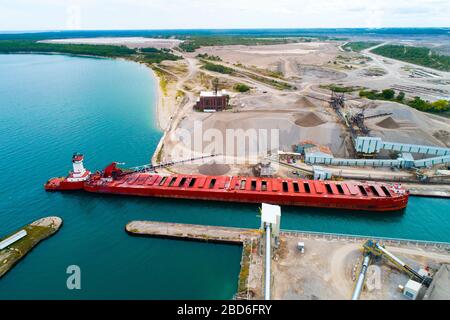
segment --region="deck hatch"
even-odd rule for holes
[[[194,186],[197,179],[196,178],[192,178],[191,181],[190,181],[188,186],[190,187],[188,188],[192,188]]]
[[[174,184],[177,178],[178,177],[172,177],[168,184],[169,187],[172,187]]]
[[[379,197],[380,195],[378,191],[375,187],[371,185],[370,187],[369,187],[371,191],[375,196]]]
[[[358,189],[355,185],[351,184],[347,184],[347,186],[351,194],[351,195],[355,196],[358,195]]]
[[[310,193],[311,191],[310,187],[308,182],[304,182],[304,186],[305,190],[306,193]]]
[[[197,179],[199,180],[197,187],[199,188],[203,188],[205,184],[206,180],[206,178],[201,178]]]
[[[267,181],[264,181],[264,179],[261,183],[261,190],[263,191],[267,191]]]
[[[154,184],[157,178],[158,177],[154,175],[150,177],[149,176],[149,180],[148,178],[146,184],[151,186],[152,185]]]
[[[179,187],[184,187],[184,185],[186,182],[187,178],[185,177],[184,177],[180,180]]]
[[[387,197],[392,197],[391,193],[389,191],[385,186],[381,186],[381,188],[384,192]]]
[[[163,177],[159,183],[159,186],[161,186],[166,182],[167,178],[168,177]]]
[[[358,185],[358,187],[361,193],[365,196],[366,196],[368,195],[366,190],[365,189],[362,185]]]
[[[322,183],[317,181],[315,181],[313,182],[316,192],[320,194],[321,194],[325,192],[325,190]]]
[[[272,180],[272,190],[273,192],[277,192],[278,191],[279,181],[277,180]]]

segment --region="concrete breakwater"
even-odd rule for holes
[[[147,221],[132,221],[126,225],[125,229],[128,234],[135,236],[142,236],[171,239],[175,240],[194,241],[240,245],[242,246],[241,265],[238,282],[238,289],[234,299],[262,299],[262,286],[263,268],[262,257],[258,254],[259,244],[261,233],[259,230],[251,229],[211,226]]]
[[[51,236],[58,231],[62,224],[62,219],[58,217],[44,217],[29,224],[9,235],[0,239],[0,242],[10,239],[4,248],[0,250],[0,278],[10,270],[38,244],[45,239]],[[16,240],[13,236],[18,234],[22,236]]]

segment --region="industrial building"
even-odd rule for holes
[[[450,300],[450,264],[443,264],[440,268],[436,274],[434,275],[433,280],[431,284],[425,294],[423,300]]]
[[[361,155],[365,155],[366,157],[362,159],[352,159],[334,158],[332,154],[323,148],[317,149],[317,146],[304,148],[304,158],[306,163],[311,164],[321,164],[337,166],[362,166],[379,167],[414,168],[428,168],[437,165],[450,164],[450,148],[437,147],[433,146],[417,145],[382,141],[382,139],[377,137],[357,137],[355,141],[355,149]],[[398,159],[376,159],[368,158],[367,156],[374,156],[383,150],[400,152]],[[432,157],[415,160],[412,154],[418,154]]]
[[[195,107],[196,110],[204,112],[212,112],[223,111],[228,106],[229,98],[229,94],[224,90],[219,91],[202,91],[199,98],[197,100]]]
[[[384,142],[381,138],[377,137],[370,137],[360,136],[356,138],[355,144],[355,148],[357,152],[365,155],[372,154],[377,154],[382,150],[404,152],[409,153],[413,153],[424,154],[436,157],[450,155],[450,148],[437,147],[433,146],[420,145],[408,144],[392,142]]]
[[[325,169],[325,168],[318,166],[313,166],[314,180],[328,180],[332,178],[332,174],[331,171]]]

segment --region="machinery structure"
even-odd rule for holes
[[[374,257],[381,257],[386,259],[393,264],[402,271],[406,272],[412,279],[426,286],[430,285],[432,278],[425,276],[421,275],[408,265],[399,258],[394,255],[390,252],[381,244],[372,240],[368,240],[364,245],[365,252],[370,253]]]
[[[359,129],[360,133],[364,135],[368,135],[370,132],[369,128],[365,125],[365,120],[378,118],[381,117],[392,115],[392,113],[383,113],[369,116],[365,116],[365,109],[362,109],[364,110],[353,115],[349,116],[349,122],[351,126],[355,126]]]
[[[272,254],[271,248],[280,246],[279,245],[280,219],[281,219],[281,210],[280,206],[263,203],[261,210],[261,229],[264,233],[265,241],[265,255],[264,298],[266,300],[270,300],[271,296],[271,264]]]
[[[405,272],[410,278],[410,279],[405,287],[401,286],[404,290],[405,296],[415,299],[417,296],[418,292],[422,286],[428,287],[432,282],[432,278],[428,276],[416,271],[411,267],[399,258],[386,249],[381,243],[372,240],[368,240],[363,244],[364,252],[364,257],[362,265],[352,297],[352,300],[358,300],[364,285],[366,273],[371,261],[372,260],[378,258],[384,258],[395,266],[401,271]]]

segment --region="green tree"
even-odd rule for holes
[[[403,102],[405,98],[405,93],[403,92],[399,92],[396,99],[397,100],[400,102]]]
[[[391,89],[386,89],[384,90],[383,90],[381,94],[384,99],[389,100],[393,99],[395,95],[395,91]]]
[[[234,85],[233,89],[238,92],[242,92],[240,93],[246,92],[250,90],[250,87],[245,84],[241,83],[238,83]]]
[[[433,108],[433,111],[440,112],[444,111],[448,111],[450,109],[449,106],[449,102],[445,100],[437,100],[431,104]]]

